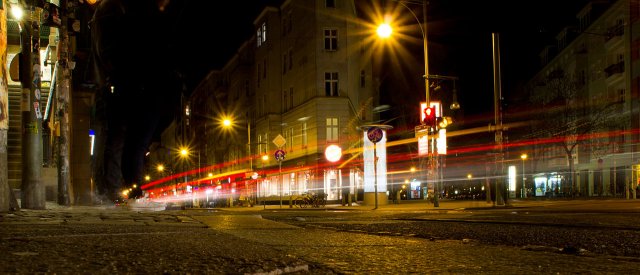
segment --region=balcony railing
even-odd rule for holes
[[[607,78],[613,75],[623,73],[624,71],[624,62],[622,61],[614,64],[612,64],[610,65],[604,69]]]

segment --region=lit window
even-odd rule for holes
[[[306,147],[308,143],[307,132],[307,124],[308,123],[304,122],[302,124],[302,146],[305,147]]]
[[[267,39],[267,33],[266,35],[267,28],[266,23],[265,21],[262,25],[261,29],[262,31],[262,42],[265,42]]]
[[[337,49],[338,44],[337,39],[337,29],[325,29],[324,32],[324,49],[328,51],[336,51]]]
[[[256,37],[257,37],[256,39],[257,45],[259,48],[262,44],[262,33],[260,29],[258,29],[257,32]]]
[[[326,121],[326,131],[326,141],[338,141],[338,118],[327,118]]]
[[[326,96],[338,96],[338,73],[336,72],[326,72],[325,75],[325,92]]]

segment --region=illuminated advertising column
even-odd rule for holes
[[[373,205],[384,204],[388,204],[387,193],[387,178],[386,137],[386,130],[391,128],[391,126],[385,125],[371,125],[367,126],[363,126],[363,143],[364,171],[364,205]]]

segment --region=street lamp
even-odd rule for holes
[[[417,21],[423,38],[424,71],[425,91],[425,100],[427,107],[431,107],[430,104],[429,77],[428,54],[427,31],[427,0],[424,0],[422,4],[423,6],[423,19],[422,24],[416,14],[402,1],[397,2],[408,10]],[[385,22],[379,26],[376,31],[379,37],[384,39],[390,37],[393,31],[392,26],[387,22]],[[434,182],[434,207],[439,207],[439,203],[438,198],[439,197],[438,184]],[[433,152],[428,152],[428,166],[431,166],[431,162],[434,161]]]
[[[521,197],[524,198],[525,198],[526,192],[525,181],[526,183],[525,170],[525,161],[527,158],[529,156],[525,153],[524,153],[520,156],[522,160],[522,190]]]
[[[262,187],[261,187],[263,195],[263,209],[266,209],[266,195],[264,185],[264,178],[262,181]],[[265,161],[266,163],[269,159],[268,155],[264,154],[266,155],[262,155],[261,160],[262,158],[262,168],[264,174],[264,169]],[[266,175],[265,176],[266,178]]]
[[[187,178],[187,172],[185,166],[185,162],[189,161],[188,160],[189,152],[188,148],[184,147],[183,146],[180,150],[180,155],[183,161],[183,168],[184,180],[184,184],[186,184],[188,179]],[[177,193],[177,190],[176,191]]]

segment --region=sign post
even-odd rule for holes
[[[284,160],[285,156],[285,151],[281,149],[286,143],[286,139],[279,134],[279,135],[274,138],[273,142],[279,149],[275,151],[274,158],[278,161],[279,167],[279,172],[278,179],[280,183],[280,208],[282,208],[283,185],[282,174],[282,161]],[[290,208],[292,207],[291,200],[290,198]]]
[[[374,193],[376,194],[375,199],[375,205],[374,210],[378,208],[378,199],[377,192],[378,194],[377,175],[377,168],[378,158],[376,154],[376,145],[382,138],[384,134],[382,130],[383,129],[381,129],[377,127],[372,127],[367,130],[367,136],[369,140],[373,143],[374,165]]]

